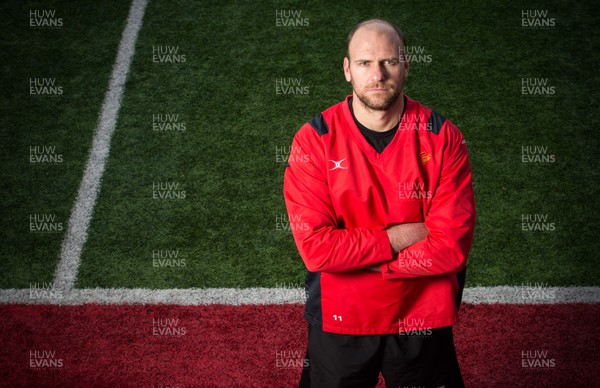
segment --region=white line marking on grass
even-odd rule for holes
[[[87,232],[100,188],[100,183],[104,170],[110,147],[111,138],[115,128],[120,108],[125,84],[135,49],[135,45],[142,22],[147,0],[134,0],[129,11],[127,22],[119,45],[117,58],[113,68],[109,85],[103,102],[98,126],[95,133],[91,150],[77,196],[68,224],[68,228],[61,247],[61,258],[56,270],[54,281],[55,287],[65,290],[73,289],[77,277],[82,249],[87,237]]]
[[[102,304],[135,304],[209,305],[214,304],[232,305],[299,304],[305,303],[305,291],[299,288],[244,288],[170,289],[155,290],[147,289],[73,289],[69,290],[32,288],[30,289],[10,289],[0,290],[0,304],[40,304],[63,305]],[[600,303],[600,287],[551,287],[537,288],[518,286],[499,286],[495,287],[484,287],[464,288],[463,302],[469,304],[525,304],[529,305],[542,304]]]

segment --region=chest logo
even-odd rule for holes
[[[347,167],[342,166],[342,163],[348,158],[344,158],[344,159],[337,161],[333,160],[329,160],[335,165],[331,168],[330,167],[330,171],[338,169],[345,169],[349,168]]]
[[[429,162],[431,158],[431,154],[430,153],[422,152],[418,154],[418,162],[420,165],[424,165],[428,163]]]

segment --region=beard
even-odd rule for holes
[[[388,92],[380,96],[369,96],[365,93],[360,92],[360,91],[353,87],[354,91],[359,99],[365,107],[371,110],[380,111],[386,111],[395,103],[398,98],[402,93],[402,88],[397,89],[391,88],[386,88]],[[367,90],[372,87],[366,87]]]

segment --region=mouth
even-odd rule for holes
[[[372,88],[368,89],[368,92],[375,93],[384,93],[388,92],[388,89],[386,88]]]

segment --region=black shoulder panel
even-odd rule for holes
[[[437,112],[436,112],[432,110],[431,114],[428,120],[427,126],[428,130],[432,132],[433,134],[438,135],[444,122],[445,122],[446,118]]]
[[[311,119],[309,123],[315,130],[319,135],[320,136],[327,134],[329,132],[329,128],[321,112],[318,115]]]

